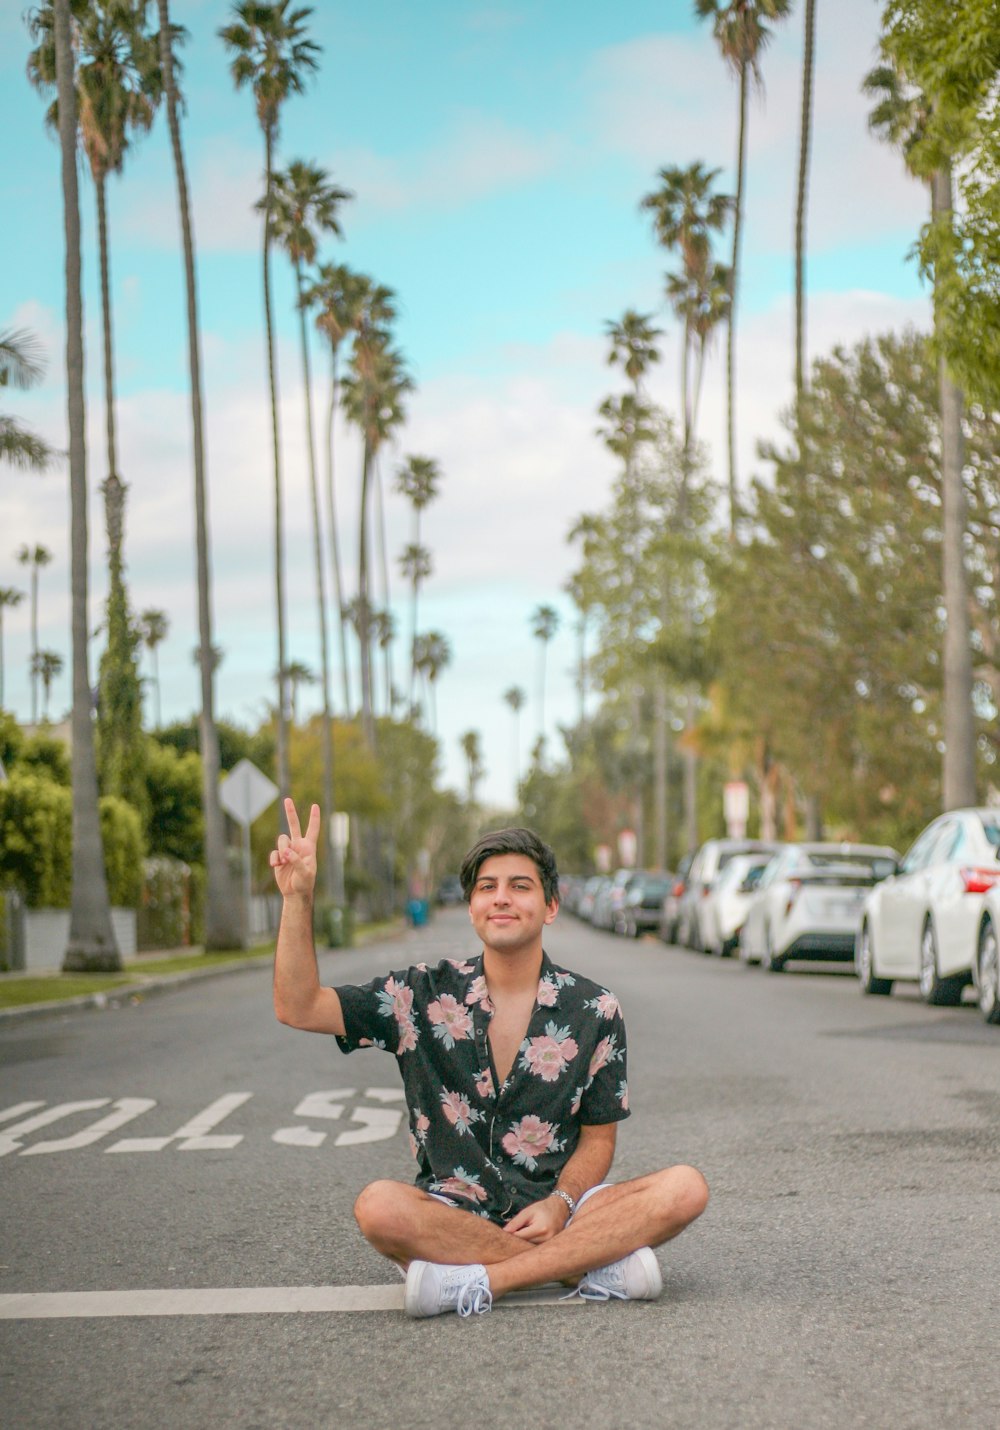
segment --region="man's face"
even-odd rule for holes
[[[546,901],[537,867],[530,857],[514,854],[505,854],[488,857],[480,867],[469,901],[470,920],[485,947],[502,952],[517,952],[538,941],[544,926],[552,922],[558,911],[558,900]]]

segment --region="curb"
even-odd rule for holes
[[[0,1029],[18,1021],[29,1021],[87,1009],[102,1010],[140,1004],[148,998],[171,992],[190,983],[210,980],[256,969],[272,969],[274,955],[259,955],[202,969],[195,969],[158,976],[154,974],[137,974],[134,981],[107,991],[102,991],[11,1008],[0,1008]],[[399,928],[380,931],[377,937],[367,937],[362,933],[350,950],[336,950],[326,947],[317,948],[317,955],[364,948],[367,943],[400,938],[405,931],[405,925],[401,920]]]

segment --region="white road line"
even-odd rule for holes
[[[403,1310],[403,1285],[398,1284],[370,1286],[282,1287],[126,1290],[95,1292],[13,1293],[0,1295],[0,1320],[119,1318],[267,1314],[298,1314]],[[545,1287],[514,1295],[496,1303],[498,1308],[518,1305],[575,1306],[586,1304],[580,1298],[566,1299],[564,1288]]]
[[[40,1155],[78,1149],[92,1144],[155,1106],[155,1100],[147,1098],[123,1098],[114,1103],[114,1110],[87,1128],[63,1138],[44,1141],[31,1145],[22,1152],[22,1156]]]
[[[69,1102],[52,1107],[6,1129],[0,1136],[0,1157],[19,1150],[21,1146],[20,1137],[77,1112],[93,1110],[106,1106],[111,1099],[105,1098]]]
[[[235,1148],[243,1139],[243,1134],[212,1136],[207,1135],[226,1117],[251,1098],[252,1093],[235,1093],[220,1097],[169,1136],[120,1139],[104,1150],[108,1153],[153,1152],[162,1150],[172,1142],[179,1141],[179,1150],[225,1150]]]

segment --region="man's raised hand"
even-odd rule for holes
[[[318,805],[312,804],[306,832],[303,836],[295,804],[291,798],[286,798],[284,804],[289,833],[279,835],[276,849],[270,853],[270,862],[279,890],[283,896],[311,896],[315,884],[317,868],[317,846],[320,827],[320,810]]]

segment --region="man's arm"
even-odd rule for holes
[[[312,805],[306,833],[302,834],[297,812],[292,799],[285,799],[285,808],[290,834],[280,836],[269,860],[283,899],[283,907],[276,948],[273,993],[275,1014],[279,1021],[302,1030],[342,1035],[346,1032],[340,1000],[335,990],[320,986],[313,935],[313,896],[316,874],[320,811],[317,805]]]
[[[589,1189],[605,1180],[613,1159],[617,1132],[617,1123],[581,1126],[578,1145],[560,1173],[557,1185],[576,1202]],[[529,1206],[506,1224],[505,1230],[537,1244],[546,1241],[563,1229],[570,1216],[569,1207],[561,1197],[552,1195]]]

